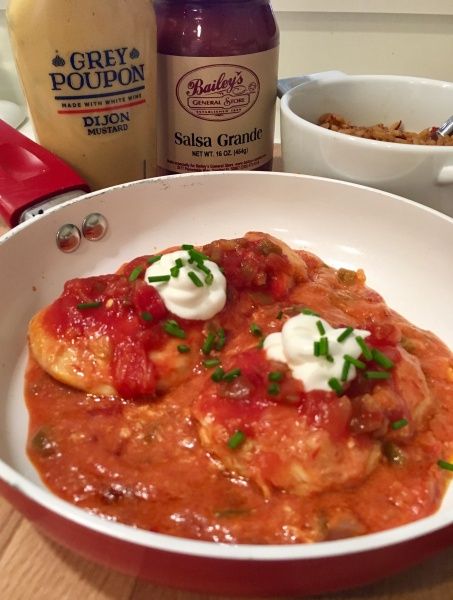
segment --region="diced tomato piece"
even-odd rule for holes
[[[272,276],[271,281],[271,290],[272,296],[276,299],[281,299],[285,297],[288,293],[292,285],[292,277],[284,272],[281,272],[277,274]]]
[[[133,303],[138,313],[147,312],[151,314],[154,322],[160,320],[166,316],[168,312],[162,299],[156,288],[147,284],[142,281],[137,281],[133,293]]]
[[[208,246],[205,250],[208,254],[214,256],[219,265],[223,270],[230,287],[240,290],[248,289],[249,290],[270,292],[274,298],[282,298],[287,294],[293,283],[292,274],[292,268],[287,257],[283,254],[280,247],[268,240],[255,241],[245,240],[238,240],[233,243],[229,241],[224,243],[220,242],[213,248]]]
[[[382,323],[380,324],[372,324],[369,328],[371,335],[367,340],[367,344],[377,347],[382,347],[385,345],[394,345],[400,342],[401,338],[401,333],[400,329],[391,323]]]
[[[156,379],[154,365],[149,359],[144,347],[140,344],[128,338],[120,341],[116,344],[112,361],[112,374],[115,386],[120,395],[126,398],[130,398],[147,394],[151,394],[155,391]]]
[[[310,424],[318,428],[328,431],[331,436],[335,439],[339,439],[347,433],[349,423],[351,416],[351,405],[349,399],[344,396],[339,398],[334,394],[330,392],[318,390],[314,390],[309,392],[305,392],[298,408],[298,413],[306,416]]]
[[[119,275],[106,275],[93,277],[72,279],[65,283],[63,294],[51,305],[46,313],[45,322],[50,331],[54,331],[58,335],[69,335],[73,337],[85,335],[89,336],[92,330],[99,329],[102,325],[106,328],[116,327],[124,319],[127,314],[130,303],[130,285],[124,277]],[[82,305],[94,303],[93,308]]]

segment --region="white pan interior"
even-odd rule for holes
[[[26,328],[31,315],[59,294],[65,281],[72,277],[113,272],[122,262],[175,244],[202,243],[221,237],[237,237],[249,230],[266,231],[288,242],[292,247],[308,249],[333,266],[366,269],[368,285],[378,290],[390,305],[418,325],[436,333],[453,348],[453,328],[451,260],[453,253],[453,219],[404,199],[357,185],[319,178],[287,174],[234,172],[185,175],[138,182],[84,196],[17,228],[0,239],[0,452],[0,477],[19,487],[27,494],[80,522],[114,536],[121,536],[145,545],[163,545],[169,548],[210,555],[209,544],[171,538],[105,522],[51,497],[45,490],[25,454],[27,419],[23,398],[23,379],[26,356]],[[283,548],[268,547],[216,548],[216,556],[278,558],[317,556],[351,552],[421,535],[430,530],[453,522],[453,491],[451,487],[441,509],[434,517],[388,532],[345,541]],[[82,241],[79,249],[70,255],[58,250],[55,241],[56,230],[65,223],[81,224],[85,216],[98,211],[108,219],[109,231],[105,238],[97,242]]]

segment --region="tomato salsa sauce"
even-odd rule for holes
[[[186,320],[168,311],[156,288],[145,284],[145,271],[153,256],[138,257],[112,275],[72,280],[30,329],[30,356],[24,391],[30,418],[27,452],[45,484],[58,496],[101,517],[148,530],[184,537],[226,543],[289,544],[344,538],[384,530],[428,516],[438,508],[448,484],[453,453],[453,361],[451,351],[435,336],[414,326],[389,308],[378,294],[366,286],[364,272],[330,268],[309,252],[292,250],[266,234],[249,234],[237,240],[218,240],[201,248],[203,258],[218,264],[226,280],[226,304],[210,320]],[[308,390],[287,364],[267,357],[265,337],[280,331],[287,321],[300,313],[318,316],[333,327],[369,331],[355,377],[325,389]],[[99,376],[109,393],[96,393],[96,369],[79,389],[49,368],[38,352],[51,346],[60,348],[51,360],[67,360],[68,348],[78,353],[70,374],[100,365]]]

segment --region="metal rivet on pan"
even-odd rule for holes
[[[106,219],[102,214],[98,213],[91,213],[83,219],[82,227],[82,231],[83,235],[87,240],[92,241],[97,241],[103,238],[107,231],[108,227],[108,223]]]
[[[74,251],[79,247],[81,240],[81,233],[79,229],[76,225],[72,224],[66,224],[58,229],[56,238],[56,242],[58,247],[61,251],[66,253],[70,253]]]

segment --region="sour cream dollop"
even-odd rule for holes
[[[164,255],[146,269],[144,281],[157,289],[167,309],[172,313],[181,318],[191,320],[203,320],[210,319],[224,308],[226,301],[226,279],[215,262],[208,260],[203,260],[201,264],[203,268],[196,261],[190,262],[191,256],[187,250],[178,250]],[[149,282],[148,277],[170,276],[169,281]],[[198,279],[198,285],[193,281]],[[190,273],[194,274],[192,280]],[[175,269],[179,264],[183,265]],[[177,272],[176,276],[171,274]]]
[[[317,316],[300,314],[287,320],[283,327],[281,332],[269,334],[265,339],[263,347],[269,359],[286,363],[290,369],[294,378],[303,382],[306,391],[318,390],[333,391],[328,383],[331,378],[335,378],[340,381],[343,369],[345,354],[358,359],[362,351],[356,339],[357,335],[364,339],[370,335],[370,331],[356,329],[343,341],[339,342],[338,338],[347,328],[333,328],[329,323]],[[319,341],[321,337],[326,337],[328,341],[328,352],[334,361],[330,362],[324,356],[314,356],[314,343]],[[346,381],[350,381],[356,377],[356,367],[351,363]],[[316,322],[322,323],[325,333],[321,335]]]

